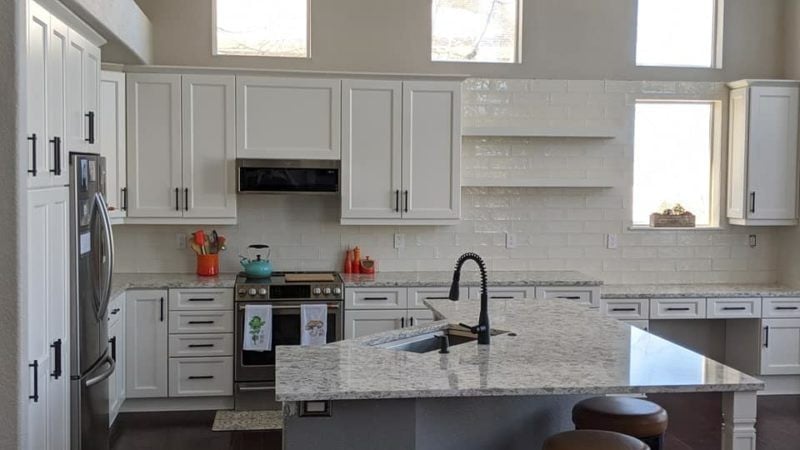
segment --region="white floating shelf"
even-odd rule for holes
[[[464,178],[462,181],[462,187],[520,187],[543,188],[612,188],[616,185],[610,180],[589,180],[577,179],[573,180],[563,179],[523,179],[519,180],[497,179]]]
[[[617,134],[615,130],[609,129],[586,129],[578,128],[562,129],[542,127],[464,127],[462,130],[462,136],[475,137],[537,137],[588,138],[611,139],[615,138]]]

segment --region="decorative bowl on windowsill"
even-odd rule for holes
[[[674,228],[694,228],[696,221],[695,215],[690,212],[685,210],[680,204],[676,204],[673,208],[664,209],[661,213],[654,213],[650,215],[650,226],[656,228],[663,228],[667,227]]]

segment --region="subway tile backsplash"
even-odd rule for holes
[[[630,231],[631,187],[633,160],[633,108],[636,98],[680,98],[726,100],[728,90],[723,83],[605,81],[470,79],[463,86],[463,121],[465,127],[518,125],[558,128],[591,127],[616,129],[614,139],[582,138],[463,138],[462,169],[464,178],[481,178],[610,180],[610,188],[500,188],[466,187],[462,190],[462,221],[456,226],[339,226],[339,197],[322,196],[239,196],[238,201],[239,225],[217,227],[217,231],[228,238],[228,251],[221,256],[222,271],[239,271],[238,254],[245,254],[247,244],[265,243],[271,246],[275,270],[340,270],[345,247],[359,244],[363,253],[377,260],[379,271],[448,270],[463,251],[476,251],[485,257],[492,270],[578,270],[603,279],[607,283],[764,283],[777,281],[777,231],[767,228],[730,227],[724,223],[721,230],[655,231]],[[190,249],[177,249],[176,233],[191,233],[197,226],[157,226],[123,225],[114,227],[117,272],[193,272],[194,256]],[[618,234],[618,249],[606,249],[606,234]],[[405,248],[393,249],[393,234],[405,234]],[[505,233],[514,233],[517,247],[506,249]],[[758,234],[758,246],[752,249],[748,244],[748,234]]]

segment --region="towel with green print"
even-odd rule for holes
[[[272,350],[272,309],[271,305],[246,305],[244,317],[243,350],[248,351],[256,351],[263,352]]]

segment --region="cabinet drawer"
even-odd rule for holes
[[[408,288],[408,309],[429,309],[424,305],[424,300],[431,299],[436,300],[445,299],[449,299],[449,288],[425,287],[421,287],[417,288]],[[469,297],[469,290],[466,286],[459,289],[460,299],[465,299]]]
[[[682,298],[680,299],[650,299],[650,319],[706,319],[706,298]]]
[[[764,298],[763,299],[763,318],[800,318],[800,298],[793,297],[773,298]]]
[[[535,297],[535,289],[531,287],[514,287],[488,286],[488,295],[490,300],[494,299],[497,300],[525,299],[531,299]],[[474,299],[480,299],[481,288],[478,286],[469,287],[469,298]]]
[[[724,319],[747,318],[761,318],[761,298],[709,298],[707,301],[707,317],[710,319]]]
[[[170,289],[169,294],[169,310],[233,310],[233,289],[203,289]]]
[[[169,397],[224,396],[230,396],[233,392],[233,364],[232,357],[220,357],[216,358],[169,358]]]
[[[233,333],[222,333],[220,334],[195,334],[173,335],[169,336],[169,357],[175,357],[223,356],[229,356],[233,355]]]
[[[403,309],[407,307],[407,288],[357,288],[355,289],[346,289],[346,302],[345,307],[349,309]]]
[[[600,299],[600,310],[603,315],[623,320],[645,320],[649,319],[649,299]]]
[[[182,311],[176,312],[174,311],[169,313],[169,331],[171,334],[190,333],[233,333],[233,311],[205,311],[201,312],[189,311]]]
[[[647,320],[623,320],[622,322],[645,331],[649,331],[649,321]]]
[[[573,301],[593,307],[599,307],[600,297],[598,288],[585,288],[565,286],[566,287],[556,286],[551,287],[536,287],[536,297],[543,299],[561,299]]]

